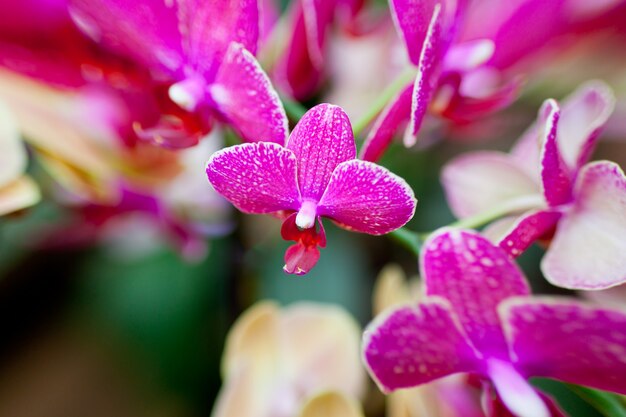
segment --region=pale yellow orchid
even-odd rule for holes
[[[277,304],[270,302],[260,302],[253,306],[238,319],[227,337],[222,366],[224,383],[212,413],[213,417],[334,417],[357,417],[363,415],[356,400],[362,393],[365,380],[364,368],[361,363],[359,348],[361,332],[357,324],[348,313],[336,306],[302,302],[281,309]]]
[[[27,156],[26,151],[20,137],[16,122],[6,105],[0,102],[0,215],[7,214],[27,207],[33,205],[39,201],[40,197],[39,189],[30,177],[24,174],[27,164]]]

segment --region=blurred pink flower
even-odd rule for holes
[[[620,237],[626,233],[626,178],[618,165],[607,161],[585,164],[590,158],[602,128],[613,110],[614,99],[609,87],[597,82],[584,85],[565,101],[562,108],[553,100],[546,101],[540,112],[538,122],[523,135],[509,155],[496,152],[483,152],[461,156],[447,164],[441,177],[452,210],[458,217],[467,217],[499,207],[508,209],[511,214],[524,212],[520,217],[506,219],[495,224],[490,233],[497,234],[501,246],[513,256],[519,255],[538,238],[555,236],[541,264],[543,273],[552,284],[568,288],[593,289],[606,288],[626,281],[626,261],[622,255],[626,250],[626,241]]]

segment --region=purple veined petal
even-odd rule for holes
[[[442,6],[438,3],[433,7],[432,17],[430,21],[417,66],[418,70],[413,87],[410,122],[404,137],[404,143],[406,147],[414,145],[424,117],[426,113],[437,84],[437,80],[443,54],[442,22],[443,18],[442,13]]]
[[[351,125],[347,115],[340,107],[325,103],[316,106],[309,110],[301,119],[294,128],[287,142],[287,148],[295,154],[298,164],[298,182],[301,194],[304,199],[319,201],[327,186],[336,167],[341,163],[355,158],[356,150],[354,138]]]
[[[544,195],[549,206],[556,206],[567,203],[572,200],[572,174],[562,158],[558,144],[557,134],[561,112],[556,101],[549,99],[543,105],[539,112],[541,118],[544,122],[542,131],[543,145],[541,155],[541,172],[543,191]]]
[[[185,53],[189,62],[195,69],[206,72],[214,68],[215,62],[219,62],[228,49],[232,41],[243,45],[252,55],[256,54],[259,35],[259,7],[258,0],[177,0],[178,8],[178,15]]]
[[[545,209],[546,210],[537,210],[531,211],[519,217],[511,227],[510,227],[499,241],[499,246],[509,253],[511,256],[516,257],[520,255],[533,243],[537,240],[552,233],[562,215],[561,211]]]
[[[504,404],[515,416],[540,417],[550,417],[551,413],[547,406],[539,394],[521,374],[515,369],[511,363],[495,359],[488,360],[488,374],[500,398]]]
[[[437,13],[441,15],[439,24],[443,26],[441,29],[447,33],[441,34],[449,41],[453,35],[459,14],[464,7],[462,1],[453,1],[427,0],[423,1],[419,0],[392,0],[390,3],[391,14],[398,33],[403,41],[407,51],[409,58],[413,64],[419,65],[423,52],[424,46],[427,42],[429,28],[432,24],[432,17],[437,9],[441,10]]]
[[[614,109],[615,105],[615,98],[609,86],[603,82],[598,80],[588,82],[582,85],[573,93],[563,101],[558,130],[558,145],[563,159],[570,170],[576,171],[588,161],[595,147],[598,138],[604,126]]]
[[[516,356],[519,369],[529,376],[542,376],[610,391],[626,394],[626,315],[623,311],[598,308],[574,299],[550,297],[543,296],[530,298],[515,298],[505,301],[500,308],[500,313],[505,326],[506,336],[510,343],[512,353]]]
[[[241,135],[246,140],[252,142],[262,141],[274,142],[284,146],[288,131],[288,124],[286,115],[281,102],[269,79],[252,54],[240,44],[232,43],[216,75],[215,83],[209,87],[209,92],[219,111]]]
[[[427,301],[414,306],[407,306],[391,310],[378,316],[366,329],[363,336],[363,360],[370,373],[381,390],[386,393],[397,389],[420,385],[454,373],[478,371],[480,367],[481,356],[473,347],[455,317],[448,302],[438,297],[429,297]]]
[[[442,229],[430,237],[424,245],[421,255],[421,274],[423,278],[427,296],[439,296],[449,301],[461,324],[474,346],[486,356],[508,360],[509,356],[497,311],[498,304],[507,298],[517,295],[528,295],[530,291],[524,275],[505,251],[494,245],[478,233],[453,229]]]
[[[444,166],[441,177],[447,200],[454,214],[461,218],[479,214],[500,205],[510,202],[535,199],[538,206],[543,205],[540,187],[519,165],[516,160],[504,153],[487,151],[470,153],[457,157]]]
[[[175,74],[182,75],[182,66],[184,62],[176,3],[159,0],[139,0],[131,2],[124,0],[69,0],[69,6],[72,17],[80,29],[96,41],[102,43],[115,52],[139,62],[155,71],[160,71],[169,75]]]
[[[416,201],[413,191],[404,180],[382,167],[371,162],[354,159],[340,164],[334,171],[327,188],[320,201],[317,208],[318,215],[330,218],[339,223],[342,227],[356,231],[376,235],[384,234],[403,226],[412,218],[415,211]]]
[[[413,84],[410,84],[388,103],[376,120],[367,137],[360,152],[360,158],[367,161],[375,162],[382,157],[395,135],[401,125],[410,119],[411,104],[413,88]]]
[[[297,210],[300,206],[298,190],[296,180],[296,160],[293,153],[274,143],[259,142],[251,144],[242,144],[223,149],[213,154],[206,165],[206,172],[209,180],[215,189],[236,207],[243,212],[256,214],[276,212],[282,210]]]
[[[548,281],[560,287],[582,289],[602,289],[621,284],[626,281],[626,222],[626,178],[621,168],[613,162],[601,161],[588,164],[582,169],[578,177],[575,189],[575,201],[560,221],[555,236],[541,264],[541,268]]]

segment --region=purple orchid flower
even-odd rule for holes
[[[341,107],[321,103],[307,112],[295,127],[285,147],[272,143],[261,142],[230,147],[214,153],[206,166],[207,177],[215,189],[241,211],[253,214],[275,213],[285,219],[282,230],[282,238],[298,242],[286,250],[284,270],[289,273],[305,274],[314,266],[319,257],[318,246],[325,247],[326,239],[320,217],[328,217],[345,229],[376,235],[385,234],[406,224],[413,216],[416,202],[413,192],[406,182],[384,168],[373,163],[355,159],[356,149],[350,121]]]
[[[71,13],[78,26],[89,36],[114,52],[128,59],[148,72],[152,82],[166,92],[162,106],[176,103],[180,110],[207,118],[227,122],[247,141],[265,141],[283,144],[287,136],[287,119],[281,103],[268,78],[254,57],[259,37],[259,6],[256,0],[201,1],[183,0],[172,2],[156,0],[143,0],[130,3],[122,0],[70,0]],[[135,126],[139,136],[155,136],[158,143],[172,147],[184,147],[196,144],[199,137],[189,139],[190,135],[181,135],[179,125],[172,125],[166,117],[154,128],[144,131],[143,126]]]
[[[626,316],[623,312],[597,308],[571,298],[532,296],[525,277],[506,252],[475,232],[446,229],[436,233],[425,243],[420,262],[426,297],[418,304],[391,309],[377,318],[364,333],[363,358],[370,373],[384,392],[420,385],[455,373],[470,373],[480,375],[514,415],[538,417],[554,415],[554,410],[526,380],[531,377],[540,376],[626,394]]]
[[[458,217],[468,217],[497,207],[508,208],[509,213],[524,213],[496,223],[491,231],[498,235],[498,243],[513,256],[519,255],[537,239],[554,237],[540,266],[548,281],[561,287],[583,289],[603,289],[626,282],[626,241],[622,238],[626,232],[626,178],[620,167],[613,162],[603,161],[586,164],[592,153],[602,128],[613,110],[614,99],[609,87],[595,81],[583,86],[564,102],[562,109],[554,99],[546,101],[540,112],[538,123],[530,128],[517,143],[509,155],[497,152],[481,152],[462,156],[452,161],[443,169],[442,180],[451,208]]]
[[[467,8],[465,0],[442,2],[438,0],[423,1],[407,0],[394,0],[390,2],[393,19],[398,32],[405,45],[410,61],[417,69],[417,75],[413,83],[409,84],[392,99],[378,117],[368,135],[361,153],[363,159],[377,161],[387,148],[399,126],[409,120],[409,124],[404,136],[404,144],[409,147],[415,143],[423,119],[428,109],[448,119],[459,122],[471,120],[480,115],[497,110],[509,104],[515,97],[519,84],[518,79],[501,85],[499,74],[485,66],[494,52],[495,44],[491,39],[475,39],[466,42],[455,41]]]

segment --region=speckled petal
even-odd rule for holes
[[[547,235],[551,235],[557,223],[561,217],[562,213],[556,210],[536,210],[524,214],[517,219],[513,225],[503,236],[498,242],[499,246],[509,253],[511,256],[516,257],[520,255],[533,243],[537,240]]]
[[[404,140],[405,146],[411,146],[415,143],[418,133],[436,87],[443,53],[442,42],[442,23],[443,17],[442,15],[441,4],[436,4],[434,8],[428,29],[419,58],[417,75],[413,87],[411,110],[411,117],[409,125],[405,133]]]
[[[382,391],[386,393],[402,388],[417,386],[454,373],[476,371],[478,367],[479,355],[474,349],[455,318],[447,301],[432,296],[425,302],[413,307],[401,307],[378,316],[367,328],[363,337],[363,359],[368,370]]]
[[[283,210],[297,210],[300,204],[296,179],[296,160],[292,153],[279,145],[272,143],[258,142],[260,143],[236,145],[219,151],[213,154],[207,163],[206,170],[209,181],[217,191],[240,210],[247,213],[268,213]]]
[[[557,140],[557,133],[561,111],[556,101],[550,99],[545,102],[540,111],[540,118],[543,119],[541,134],[543,143],[541,155],[541,172],[543,191],[546,200],[550,206],[557,206],[571,201],[572,195],[572,174],[562,158]]]
[[[177,0],[179,12],[180,29],[183,35],[183,44],[188,61],[197,69],[204,70],[210,70],[214,61],[220,61],[233,41],[241,44],[254,55],[256,54],[259,35],[259,6],[257,0]]]
[[[232,43],[217,74],[215,82],[209,89],[210,93],[220,112],[247,141],[254,142],[258,141],[273,142],[284,145],[288,131],[288,124],[286,115],[281,102],[269,79],[251,53],[238,43]]]
[[[161,0],[139,0],[130,2],[125,0],[70,0],[69,5],[72,16],[80,29],[95,40],[102,43],[114,51],[155,70],[160,70],[167,74],[182,74],[182,67],[184,60],[176,6],[174,2],[169,2]]]
[[[371,128],[360,152],[360,158],[367,161],[376,162],[385,152],[395,135],[401,125],[410,120],[410,115],[413,86],[414,85],[410,84],[388,103],[376,120]]]
[[[478,214],[509,202],[517,201],[534,196],[538,203],[542,204],[540,185],[533,180],[520,166],[517,161],[504,153],[483,151],[471,153],[455,158],[444,166],[441,178],[450,208],[456,216],[462,218]]]
[[[542,376],[610,391],[626,394],[626,314],[621,311],[598,308],[570,299],[544,297],[512,299],[502,304],[500,312],[503,320],[506,324],[506,333],[513,354],[518,358],[518,367],[524,371],[527,376]]]
[[[556,234],[541,264],[541,268],[547,280],[555,285],[567,288],[588,289],[601,289],[621,284],[626,281],[626,217],[626,176],[617,164],[606,161],[587,164],[580,172],[575,189],[575,202],[564,215],[558,226]]]
[[[405,181],[384,168],[371,162],[358,160],[351,160],[340,164],[334,171],[327,188],[319,203],[317,210],[318,215],[331,218],[347,229],[370,234],[378,235],[387,233],[404,225],[411,219],[415,211],[416,201],[413,191]]]
[[[494,245],[478,233],[453,229],[443,229],[432,236],[424,245],[420,263],[427,296],[439,296],[449,301],[474,346],[486,355],[508,360],[508,352],[496,310],[499,303],[512,296],[529,294],[529,287],[521,271],[504,250]]]
[[[336,167],[341,163],[355,158],[356,150],[354,139],[350,122],[347,115],[340,107],[329,104],[320,104],[309,110],[301,119],[295,127],[288,140],[287,146],[296,156],[298,164],[298,181],[302,197],[318,201],[324,192]]]

